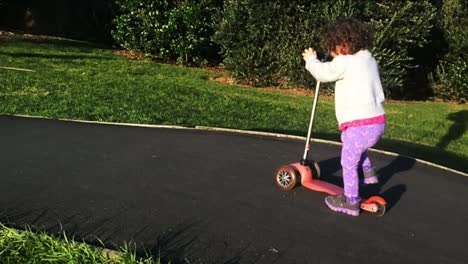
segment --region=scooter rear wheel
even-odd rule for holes
[[[384,215],[386,211],[386,205],[378,201],[374,200],[370,201],[366,201],[361,204],[361,209],[373,215],[373,216],[380,217]]]
[[[384,215],[386,211],[386,206],[378,202],[375,202],[378,207],[378,211],[372,214],[378,217],[380,217]]]
[[[299,182],[299,174],[293,167],[289,166],[281,166],[277,171],[275,175],[275,181],[278,187],[286,191],[293,189]]]

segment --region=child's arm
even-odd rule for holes
[[[338,56],[334,58],[331,62],[327,62],[323,63],[318,60],[316,53],[313,49],[309,48],[304,51],[303,57],[306,62],[306,68],[318,81],[325,82],[333,82],[342,79],[344,74],[345,68],[345,62],[343,56]]]

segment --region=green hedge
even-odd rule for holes
[[[468,2],[460,0],[444,0],[441,11],[441,19],[439,24],[444,34],[444,38],[447,42],[447,47],[448,51],[442,59],[434,72],[435,80],[433,84],[433,90],[436,97],[448,100],[454,100],[463,103],[468,102],[468,66],[467,61],[468,57],[466,52],[468,49],[468,18],[466,15],[468,11]]]
[[[363,11],[361,19],[365,21],[370,25],[374,32],[374,46],[372,51],[379,64],[382,81],[387,97],[392,98],[403,98],[412,93],[410,90],[418,87],[408,85],[408,79],[411,79],[414,73],[413,69],[419,67],[414,57],[416,54],[410,52],[419,49],[430,41],[430,33],[433,28],[436,15],[436,8],[428,1],[416,1],[368,1]]]
[[[404,1],[374,0],[359,1],[347,0],[327,0],[319,1],[297,0],[259,0],[175,0],[171,1],[153,0],[116,0],[117,16],[112,34],[117,43],[126,49],[141,51],[151,56],[165,60],[175,60],[179,63],[191,65],[203,65],[209,61],[222,60],[223,66],[231,72],[238,82],[259,86],[275,86],[288,87],[299,86],[310,87],[314,80],[304,69],[301,53],[307,47],[319,48],[322,30],[326,24],[343,16],[353,16],[370,25],[373,30],[374,44],[372,51],[379,64],[384,89],[388,98],[404,99],[409,97],[422,99],[432,95],[446,99],[466,102],[466,56],[464,52],[467,47],[467,2],[460,0],[435,1],[427,0],[408,0]],[[332,84],[323,88],[332,89]]]
[[[455,58],[454,57],[453,61],[445,60],[440,63],[437,68],[435,73],[436,73],[438,80],[433,86],[434,94],[439,98],[446,100],[452,100],[457,101],[461,103],[468,103],[468,64],[465,59]]]
[[[423,46],[427,41],[436,13],[436,8],[427,1],[406,1],[402,3],[391,1],[350,1],[346,0],[313,2],[302,0],[281,1],[227,0],[225,3],[223,19],[219,24],[215,36],[215,41],[221,45],[226,68],[232,71],[235,77],[244,82],[254,85],[282,85],[291,86],[295,85],[306,86],[310,85],[311,78],[304,70],[300,55],[303,49],[310,46],[318,48],[322,29],[328,23],[341,16],[353,16],[369,24],[373,29],[374,33],[375,45],[372,51],[379,63],[383,82],[387,96],[392,97],[400,97],[404,95],[404,82],[410,71],[415,65],[409,51],[414,48]]]
[[[117,17],[114,22],[115,26],[112,35],[116,42],[123,47],[129,50],[140,51],[160,59],[167,60],[175,60],[179,63],[188,65],[192,64],[199,65],[205,64],[209,58],[217,58],[218,47],[211,40],[211,36],[214,34],[212,25],[214,17],[217,13],[217,9],[222,1],[214,0],[183,0],[177,1],[155,0],[116,0]]]

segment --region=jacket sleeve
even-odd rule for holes
[[[345,70],[345,64],[346,62],[344,56],[337,56],[330,62],[320,62],[317,58],[311,57],[306,62],[306,68],[318,81],[323,82],[332,82],[337,81],[343,78]]]

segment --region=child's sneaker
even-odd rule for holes
[[[363,183],[366,184],[378,184],[379,182],[378,178],[374,169],[369,170],[371,171],[365,172],[363,173],[364,175]]]
[[[336,196],[328,196],[325,198],[325,202],[330,209],[336,212],[339,212],[354,216],[358,216],[360,213],[360,199],[355,197],[354,201],[349,201],[353,199],[349,199],[344,195],[338,195]]]

